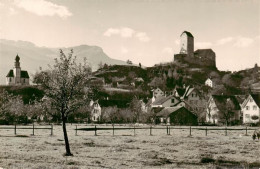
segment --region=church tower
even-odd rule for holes
[[[23,70],[21,70],[20,63],[20,58],[17,53],[17,56],[15,57],[14,68],[9,71],[6,77],[6,84],[9,85],[29,85],[29,75],[27,71]]]
[[[180,49],[181,47],[180,52],[180,54],[187,54],[189,58],[190,57],[194,57],[194,39],[193,35],[189,32],[185,31],[181,34],[180,38],[181,36]]]
[[[18,53],[15,59],[14,73],[15,79],[15,83],[17,83],[15,84],[20,83],[21,73],[20,60],[20,56],[19,58]]]

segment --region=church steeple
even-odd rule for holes
[[[17,53],[15,60],[15,68],[20,68],[20,63],[19,60],[20,62],[20,58]]]

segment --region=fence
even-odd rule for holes
[[[36,134],[35,133],[35,130],[40,130],[38,129],[43,130],[51,130],[51,135],[53,135],[53,126],[51,123],[50,128],[38,127],[37,125],[36,128],[34,124],[33,123],[32,127],[19,126],[15,124],[12,128],[11,126],[9,127],[0,127],[0,130],[8,130],[12,129],[14,130],[14,134],[17,135],[17,130],[22,130],[20,129],[25,130],[32,130],[32,135]]]
[[[168,126],[152,127],[154,126],[144,127],[135,127],[137,126],[129,127],[115,127],[113,124],[112,127],[98,127],[95,125],[94,127],[80,128],[76,125],[75,132],[76,137],[78,135],[78,131],[94,131],[94,135],[97,136],[97,131],[108,130],[108,131],[111,130],[112,132],[112,134],[114,137],[116,129],[117,130],[133,130],[134,134],[135,137],[136,133],[136,130],[149,130],[149,135],[153,135],[152,132],[154,130],[165,130],[167,135],[171,135],[171,131],[174,130],[188,130],[190,136],[192,135],[192,131],[195,130],[204,130],[205,132],[205,136],[207,136],[209,135],[209,131],[216,131],[216,130],[220,131],[224,131],[226,137],[228,135],[228,131],[236,131],[234,130],[241,131],[245,131],[245,134],[247,137],[249,129],[250,130],[255,130],[255,128],[250,128],[246,127],[240,128],[236,128],[220,127],[216,128],[200,127],[184,127]]]

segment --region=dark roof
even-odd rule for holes
[[[260,109],[260,94],[251,94],[252,97]]]
[[[216,53],[211,49],[198,49],[193,53],[197,54],[201,54],[206,55],[209,53],[213,53],[211,52]]]
[[[197,115],[190,111],[186,108],[182,106],[179,106],[175,107],[168,107],[163,109],[155,115],[158,117],[167,117],[171,114],[178,111],[184,111],[188,112],[194,116],[198,117],[197,116]]]
[[[235,96],[221,95],[212,95],[213,98],[218,109],[222,111],[227,105],[226,105],[228,100],[230,100],[233,104],[232,110],[239,110],[241,109],[239,103],[236,98]]]
[[[235,95],[236,98],[239,103],[241,104],[245,101],[247,96],[245,95]]]
[[[10,70],[6,77],[14,77],[13,70]]]
[[[184,33],[188,34],[187,35],[187,36],[192,37],[194,36],[189,32],[188,31],[184,31],[181,35]]]
[[[22,69],[21,74],[21,78],[29,78],[29,75],[27,71],[23,71]],[[13,70],[10,70],[6,77],[14,77],[14,73]]]
[[[184,95],[186,90],[187,89],[180,88],[176,88],[176,90],[178,94],[180,97]]]
[[[22,69],[21,74],[21,78],[29,78],[28,72],[27,71],[23,71]]]
[[[166,117],[170,115],[172,113],[176,111],[181,108],[183,107],[167,107],[169,108],[165,108],[161,110],[161,111],[156,114],[156,116],[162,116]]]

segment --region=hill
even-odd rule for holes
[[[23,70],[27,70],[29,73],[29,75],[33,75],[40,68],[38,67],[47,68],[47,64],[52,64],[54,60],[59,54],[59,48],[55,48],[39,47],[30,42],[22,41],[16,41],[0,39],[0,84],[5,84],[5,78],[9,70],[13,68],[14,64],[14,59],[17,54],[21,57],[21,66]],[[81,45],[79,46],[75,46],[67,48],[61,48],[65,51],[72,49],[74,50],[74,54],[80,59],[86,57],[91,66],[93,71],[97,70],[100,62],[110,65],[116,64],[121,65],[126,63],[119,60],[113,59],[106,55],[101,47],[95,46]]]

